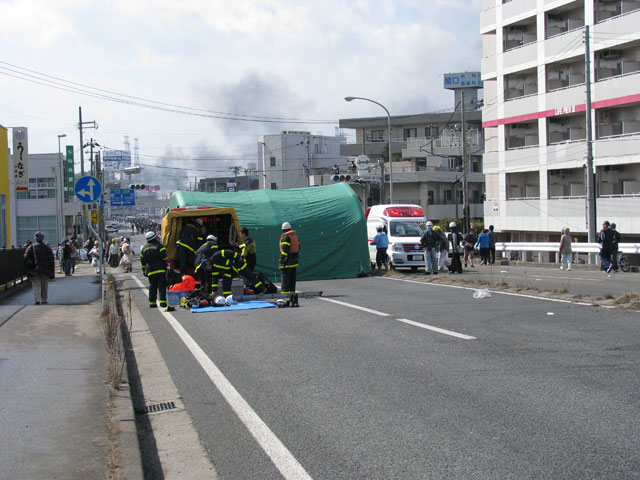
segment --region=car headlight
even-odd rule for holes
[[[403,245],[399,243],[394,243],[392,247],[392,250],[396,252],[402,252],[404,251],[404,247]]]

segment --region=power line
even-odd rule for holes
[[[123,104],[173,113],[226,120],[263,123],[315,124],[321,125],[326,124],[337,124],[338,120],[306,119],[248,115],[207,110],[151,100],[98,88],[67,80],[6,62],[0,61],[0,74],[59,90]]]

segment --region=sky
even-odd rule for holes
[[[78,109],[82,107],[83,122],[96,121],[98,129],[84,129],[85,143],[90,137],[106,149],[123,149],[125,135],[139,146],[140,183],[161,185],[163,191],[187,188],[195,178],[225,176],[231,166],[244,168],[257,161],[260,136],[290,130],[335,136],[339,119],[386,115],[378,105],[363,101],[344,102],[344,96],[368,97],[386,106],[392,116],[430,112],[453,107],[453,93],[443,89],[443,73],[480,70],[481,44],[479,29],[480,0],[98,0],[0,0],[0,126],[29,128],[29,153],[55,153],[58,149],[58,135],[66,134],[61,146],[75,145],[76,171],[80,172],[79,155]]]

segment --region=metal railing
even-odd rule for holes
[[[6,291],[9,287],[13,286],[17,283],[21,283],[27,275],[23,260],[25,248],[0,248],[0,264],[2,267],[0,270],[0,291]]]
[[[559,252],[559,248],[560,242],[496,242],[496,254],[501,253],[502,257],[508,260],[512,260],[515,253],[517,257],[521,257],[523,261],[527,261],[527,253],[532,252],[531,261],[536,261],[539,263],[544,263],[541,253],[555,253],[555,263],[559,262],[560,257]],[[599,254],[601,250],[600,244],[596,243],[591,243],[573,242],[571,245],[575,263],[580,263],[580,254]],[[640,243],[620,243],[618,246],[618,251],[625,254],[640,254]],[[534,253],[538,254],[537,260],[534,260]]]

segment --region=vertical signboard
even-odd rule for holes
[[[68,198],[74,195],[75,176],[74,171],[74,149],[72,145],[66,145],[66,163],[65,161],[66,169],[66,191]]]
[[[13,167],[15,187],[16,191],[28,191],[29,187],[28,166],[28,132],[26,127],[15,127],[13,130]]]

